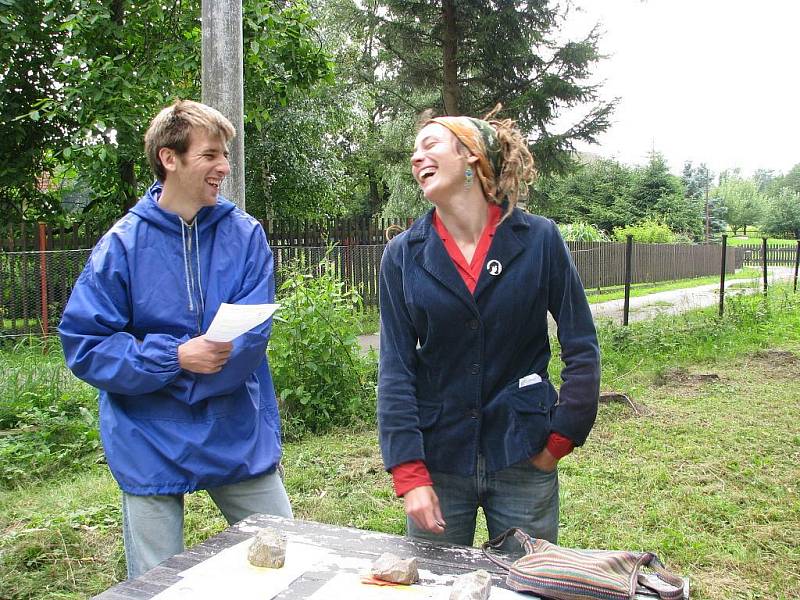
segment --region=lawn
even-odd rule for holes
[[[601,403],[599,419],[586,445],[561,462],[561,544],[576,547],[655,551],[670,568],[690,577],[693,599],[758,598],[797,598],[800,587],[800,388],[795,384],[800,367],[800,297],[776,285],[765,300],[760,295],[730,299],[724,319],[716,318],[714,309],[623,326],[599,325],[603,357],[603,390],[625,393],[633,403]],[[103,590],[124,576],[118,490],[96,451],[90,451],[58,472],[33,476],[0,489],[0,598],[84,598]],[[286,485],[298,518],[402,534],[404,523],[401,503],[393,496],[389,478],[382,469],[374,428],[362,425],[285,445]],[[187,544],[195,544],[225,527],[205,492],[187,497]],[[0,354],[0,372],[16,372],[19,388],[35,351],[19,350]],[[37,368],[51,379],[58,366],[57,351],[37,358]],[[54,393],[81,394],[67,382]],[[0,469],[10,468],[0,452]],[[0,436],[0,447],[15,434]],[[480,529],[478,542],[486,538],[485,528]]]

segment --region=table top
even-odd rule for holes
[[[300,520],[287,519],[268,515],[253,515],[194,547],[167,560],[136,579],[122,582],[95,597],[100,600],[148,600],[157,596],[164,599],[225,597],[235,598],[247,596],[238,592],[237,584],[247,585],[246,579],[257,569],[248,565],[245,549],[259,528],[270,527],[281,531],[288,539],[286,568],[274,571],[256,584],[260,589],[260,598],[272,598],[276,600],[337,598],[342,595],[348,596],[347,600],[358,600],[362,597],[383,598],[388,593],[375,586],[360,586],[371,589],[360,594],[350,593],[357,588],[344,585],[366,573],[374,560],[383,553],[390,552],[402,558],[415,557],[419,560],[420,579],[419,598],[447,598],[447,594],[427,595],[430,591],[449,585],[457,575],[482,569],[492,574],[493,598],[519,598],[535,600],[536,596],[515,594],[506,590],[505,571],[487,559],[479,548],[416,541],[406,537]],[[210,589],[229,578],[223,596],[218,596]],[[277,572],[293,571],[281,582],[276,582]],[[637,599],[652,600],[653,596],[637,595]],[[314,557],[323,559],[314,563]]]

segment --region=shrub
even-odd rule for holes
[[[564,241],[591,242],[595,242],[608,241],[608,236],[594,225],[583,222],[577,222],[566,224],[559,224],[558,226]]]
[[[288,268],[277,294],[281,308],[276,314],[269,349],[269,356],[284,427],[284,438],[295,439],[308,432],[320,433],[337,426],[375,420],[375,397],[376,361],[361,356],[357,337],[359,330],[360,296],[336,277],[333,263],[325,259],[312,269],[307,268],[300,262]]]
[[[677,238],[676,234],[663,222],[653,219],[646,219],[638,224],[615,229],[613,234],[615,239],[621,242],[625,242],[627,235],[632,235],[635,242],[648,243],[675,243]]]

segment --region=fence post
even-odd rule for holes
[[[629,319],[630,291],[631,277],[631,262],[632,250],[633,236],[629,234],[626,238],[625,269],[623,318],[623,325],[627,327]]]
[[[38,222],[38,235],[40,259],[40,282],[41,314],[42,328],[45,344],[49,333],[48,311],[47,292],[47,273],[46,248],[46,224],[42,222]]]
[[[763,236],[762,241],[762,254],[763,276],[763,293],[766,297],[768,289],[767,268],[767,238]]]
[[[719,316],[722,317],[724,312],[725,279],[726,271],[727,236],[727,234],[722,234],[722,251],[721,262],[720,285],[720,289],[719,312]]]
[[[796,293],[797,291],[798,274],[798,270],[800,266],[800,240],[797,240],[797,244],[795,260],[794,273],[793,292]]]

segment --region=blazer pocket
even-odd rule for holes
[[[484,426],[487,444],[495,455],[493,464],[504,467],[529,457],[543,447],[550,432],[550,412],[557,395],[552,385],[546,380],[519,388],[519,381],[515,380],[507,386],[484,408]]]

